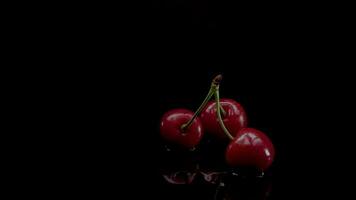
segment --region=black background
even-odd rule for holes
[[[42,32],[40,38],[47,37],[41,46],[40,65],[50,65],[54,68],[47,71],[46,82],[55,83],[45,88],[46,98],[41,101],[54,109],[46,112],[55,113],[56,118],[47,124],[55,134],[48,146],[55,149],[55,154],[51,155],[50,172],[46,180],[55,181],[58,185],[49,187],[55,190],[52,195],[69,195],[72,191],[78,196],[114,196],[120,198],[127,193],[132,198],[142,194],[147,197],[169,199],[179,198],[190,199],[209,199],[212,189],[203,186],[179,187],[169,187],[163,184],[159,171],[162,158],[160,153],[159,120],[163,113],[172,108],[183,107],[193,110],[197,108],[207,92],[212,78],[220,72],[224,77],[221,87],[221,96],[236,99],[246,108],[250,126],[265,131],[275,145],[277,155],[272,171],[272,191],[270,199],[307,198],[334,195],[344,195],[349,189],[343,179],[351,179],[352,142],[350,129],[346,128],[352,120],[343,113],[352,113],[349,105],[351,89],[352,74],[348,73],[346,57],[350,55],[346,49],[348,41],[344,36],[349,33],[344,16],[335,10],[329,10],[311,5],[283,5],[283,9],[271,4],[244,5],[212,1],[149,1],[144,3],[138,3],[126,13],[106,6],[89,9],[74,9],[65,14],[61,13],[40,25],[46,24],[46,34]],[[56,51],[48,51],[54,47]]]

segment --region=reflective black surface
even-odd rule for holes
[[[266,199],[271,198],[273,179],[273,168],[264,173],[257,170],[249,168],[245,169],[235,169],[231,168],[225,164],[224,155],[226,147],[227,141],[220,141],[213,137],[206,135],[200,145],[193,150],[184,150],[168,144],[163,141],[160,151],[160,162],[159,169],[160,177],[159,186],[162,192],[159,196],[163,199],[212,199],[216,200],[221,199]]]

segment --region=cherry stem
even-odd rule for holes
[[[219,85],[221,80],[222,80],[222,76],[220,75],[219,75],[215,77],[212,82],[211,85],[210,89],[207,95],[204,100],[194,114],[190,120],[186,123],[181,126],[181,130],[184,132],[189,128],[195,119],[202,111],[211,98],[215,93],[218,88]]]
[[[222,104],[221,106],[221,103],[219,104],[220,110],[219,112],[222,114],[222,117],[225,117],[226,115],[225,109],[224,111]]]
[[[219,93],[219,89],[218,86],[215,92],[215,96],[217,112],[218,120],[221,127],[228,138],[232,140],[233,138],[233,137],[229,132],[225,126],[222,119],[221,112],[220,108],[221,108]]]
[[[211,88],[209,91],[209,92],[202,103],[196,111],[190,120],[186,123],[181,126],[181,129],[183,132],[187,130],[191,125],[197,116],[201,113],[203,109],[214,94],[214,90]]]
[[[218,75],[213,79],[212,84],[212,88],[214,84],[215,87],[215,91],[219,89],[219,86],[222,79],[222,75],[220,74]],[[222,106],[220,104],[219,108],[220,107],[222,115],[225,116],[226,116],[226,113]]]

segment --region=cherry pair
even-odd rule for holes
[[[161,121],[160,130],[161,136],[168,141],[173,142],[185,148],[192,149],[199,143],[203,136],[204,132],[210,133],[221,139],[229,138],[231,141],[227,148],[225,157],[228,164],[233,167],[246,166],[256,167],[260,170],[264,171],[272,164],[274,156],[274,149],[273,145],[267,136],[261,131],[251,128],[247,128],[247,119],[246,114],[242,106],[232,99],[220,99],[219,94],[219,85],[222,79],[222,75],[218,75],[213,80],[208,94],[200,106],[195,113],[186,109],[174,109],[169,111],[164,114]],[[215,102],[208,101],[215,95]]]

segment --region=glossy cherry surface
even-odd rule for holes
[[[272,143],[268,137],[262,132],[258,130],[251,128],[244,128],[239,131],[235,137],[228,146],[226,153],[226,160],[229,165],[233,167],[243,167],[247,166],[250,167],[254,167],[262,171],[266,170],[272,163],[274,158],[275,152],[274,147]]]
[[[190,127],[183,131],[181,127],[186,123],[193,117],[194,113],[189,110],[185,109],[174,109],[169,111],[164,114],[161,120],[160,129],[160,133],[162,137],[168,141],[172,142],[181,146],[189,149],[195,147],[200,141],[203,135],[203,127],[201,122],[199,118],[195,118]]]
[[[247,118],[246,113],[244,109],[240,104],[235,101],[231,99],[220,99],[221,105],[225,112],[222,118],[225,125],[229,132],[234,136],[235,136],[238,131],[242,128],[247,127]],[[217,136],[221,138],[227,138],[218,121],[218,118],[216,112],[216,102],[212,101],[207,104],[207,105],[201,114],[200,118],[206,131]]]

